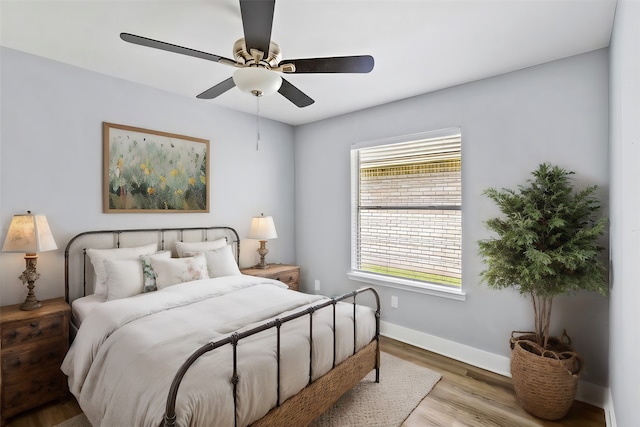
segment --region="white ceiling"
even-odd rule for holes
[[[371,54],[375,59],[375,68],[370,74],[316,74],[288,75],[287,79],[317,102],[308,107],[299,109],[277,93],[260,100],[260,116],[295,125],[307,123],[605,47],[609,44],[615,9],[615,0],[276,0],[272,39],[280,45],[284,58],[296,58]],[[0,0],[0,45],[193,98],[198,94],[232,75],[234,68],[217,63],[126,43],[119,38],[119,32],[127,32],[231,58],[233,43],[243,35],[238,0],[108,1]],[[234,88],[213,100],[197,100],[249,113],[256,114],[256,99]]]

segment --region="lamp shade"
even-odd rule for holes
[[[56,250],[57,247],[47,221],[46,216],[35,214],[29,212],[26,214],[18,214],[13,216],[2,250],[2,252],[21,252],[32,253]]]
[[[241,90],[252,94],[256,96],[265,96],[273,94],[279,89],[282,83],[282,79],[275,71],[271,71],[264,68],[256,67],[249,67],[236,70],[233,75],[233,80],[236,86]]]
[[[251,223],[248,238],[253,239],[262,240],[266,240],[273,239],[277,238],[277,234],[273,219],[271,216],[262,216],[258,217],[253,217]]]

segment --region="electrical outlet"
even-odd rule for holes
[[[320,280],[316,279],[315,282],[315,291],[319,291],[320,289]]]
[[[391,296],[391,307],[394,308],[398,308],[398,297],[396,296]]]

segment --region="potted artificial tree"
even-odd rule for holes
[[[493,288],[513,288],[533,301],[534,331],[529,333],[513,332],[511,339],[511,372],[517,397],[524,409],[538,417],[551,420],[564,418],[574,400],[582,361],[572,349],[566,334],[559,338],[550,336],[552,303],[555,296],[583,290],[596,291],[606,296],[608,290],[606,269],[598,254],[604,249],[597,244],[606,229],[606,218],[594,218],[601,206],[594,196],[597,187],[592,185],[576,193],[570,181],[571,172],[545,162],[535,170],[525,186],[518,186],[518,191],[490,188],[484,192],[500,209],[503,216],[486,221],[486,227],[498,237],[479,241],[479,250],[487,269],[481,273],[482,280]]]

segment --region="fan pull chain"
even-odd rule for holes
[[[257,133],[256,146],[256,151],[259,151],[260,133],[260,96],[256,96],[257,102],[257,113],[256,115],[257,119],[256,124],[257,128],[256,129]]]

